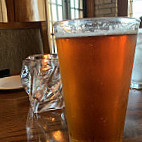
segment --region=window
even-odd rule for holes
[[[83,0],[47,0],[46,2],[47,6],[48,20],[47,18],[48,24],[48,28],[50,48],[51,48],[50,51],[52,53],[57,53],[55,38],[53,29],[53,25],[56,21],[60,21],[68,19],[84,18],[83,17]]]
[[[80,18],[84,17],[83,16],[83,6],[82,1],[76,0],[71,0],[70,3],[71,17],[71,19]]]
[[[142,6],[141,8],[142,4],[142,0],[129,0],[128,3],[128,16],[131,17],[140,18],[142,15]]]

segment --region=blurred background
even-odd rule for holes
[[[28,56],[32,54],[39,53],[57,53],[53,27],[53,24],[57,21],[80,18],[93,17],[109,17],[124,16],[140,18],[142,15],[142,10],[141,6],[142,4],[142,0],[0,0],[0,31],[4,29],[17,29],[26,29],[32,28],[36,29],[39,28],[40,30],[40,42],[42,42],[42,45],[40,51],[36,52],[38,51],[33,52],[33,47],[29,53],[24,55],[21,60]],[[28,37],[30,32],[29,30],[29,33],[25,35],[21,35],[21,34],[14,38],[18,41],[20,37],[24,37],[22,36]],[[36,43],[30,41],[32,45],[37,46],[41,45],[41,43],[35,44]],[[27,46],[28,41],[24,41],[25,47]],[[14,47],[17,46],[17,42],[15,45],[16,40],[14,43]],[[3,51],[5,50],[1,50],[2,47],[0,45],[0,50]],[[24,51],[25,52],[31,48],[27,47],[29,48]],[[32,37],[37,34],[33,33]],[[36,36],[35,38],[34,42],[35,40],[36,42]],[[21,41],[20,43],[24,44]]]
[[[125,16],[134,17],[138,18],[142,16],[142,10],[141,6],[142,4],[142,0],[86,0],[35,0],[0,0],[0,22],[32,22],[39,21],[43,24],[46,20],[46,16],[47,14],[48,28],[48,37],[49,39],[46,43],[45,41],[46,47],[50,49],[46,49],[46,52],[56,52],[54,39],[53,28],[53,22],[69,19],[81,18],[86,17],[104,17]]]

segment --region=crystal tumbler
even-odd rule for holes
[[[57,55],[55,54],[50,54],[40,55],[41,54],[37,55],[30,56],[23,61],[22,69],[21,74],[21,80],[22,84],[26,91],[29,96],[30,103],[34,113],[39,113],[44,112],[49,110],[62,109],[64,106],[62,92],[62,85],[61,81],[59,68]]]

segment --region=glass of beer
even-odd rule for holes
[[[80,19],[65,21],[58,22],[54,24],[55,34],[59,59],[59,63],[61,71],[61,76],[63,84],[63,88],[65,101],[65,105],[66,115],[70,138],[70,142],[121,142],[122,138],[124,125],[128,96],[132,70],[137,33],[139,26],[139,20],[132,18],[94,18],[90,19]]]

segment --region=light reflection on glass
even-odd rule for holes
[[[44,130],[47,130],[47,125],[43,125]]]
[[[62,141],[63,137],[63,136],[62,132],[58,130],[58,131],[53,132],[53,135],[54,139],[60,142]]]
[[[53,123],[55,120],[55,118],[50,119],[52,120]]]
[[[35,115],[32,111],[32,109],[31,108],[27,117],[27,122],[26,126],[27,134],[27,142],[68,142],[68,138],[67,127],[65,120],[63,111],[51,112],[53,111],[46,113],[37,114]]]

